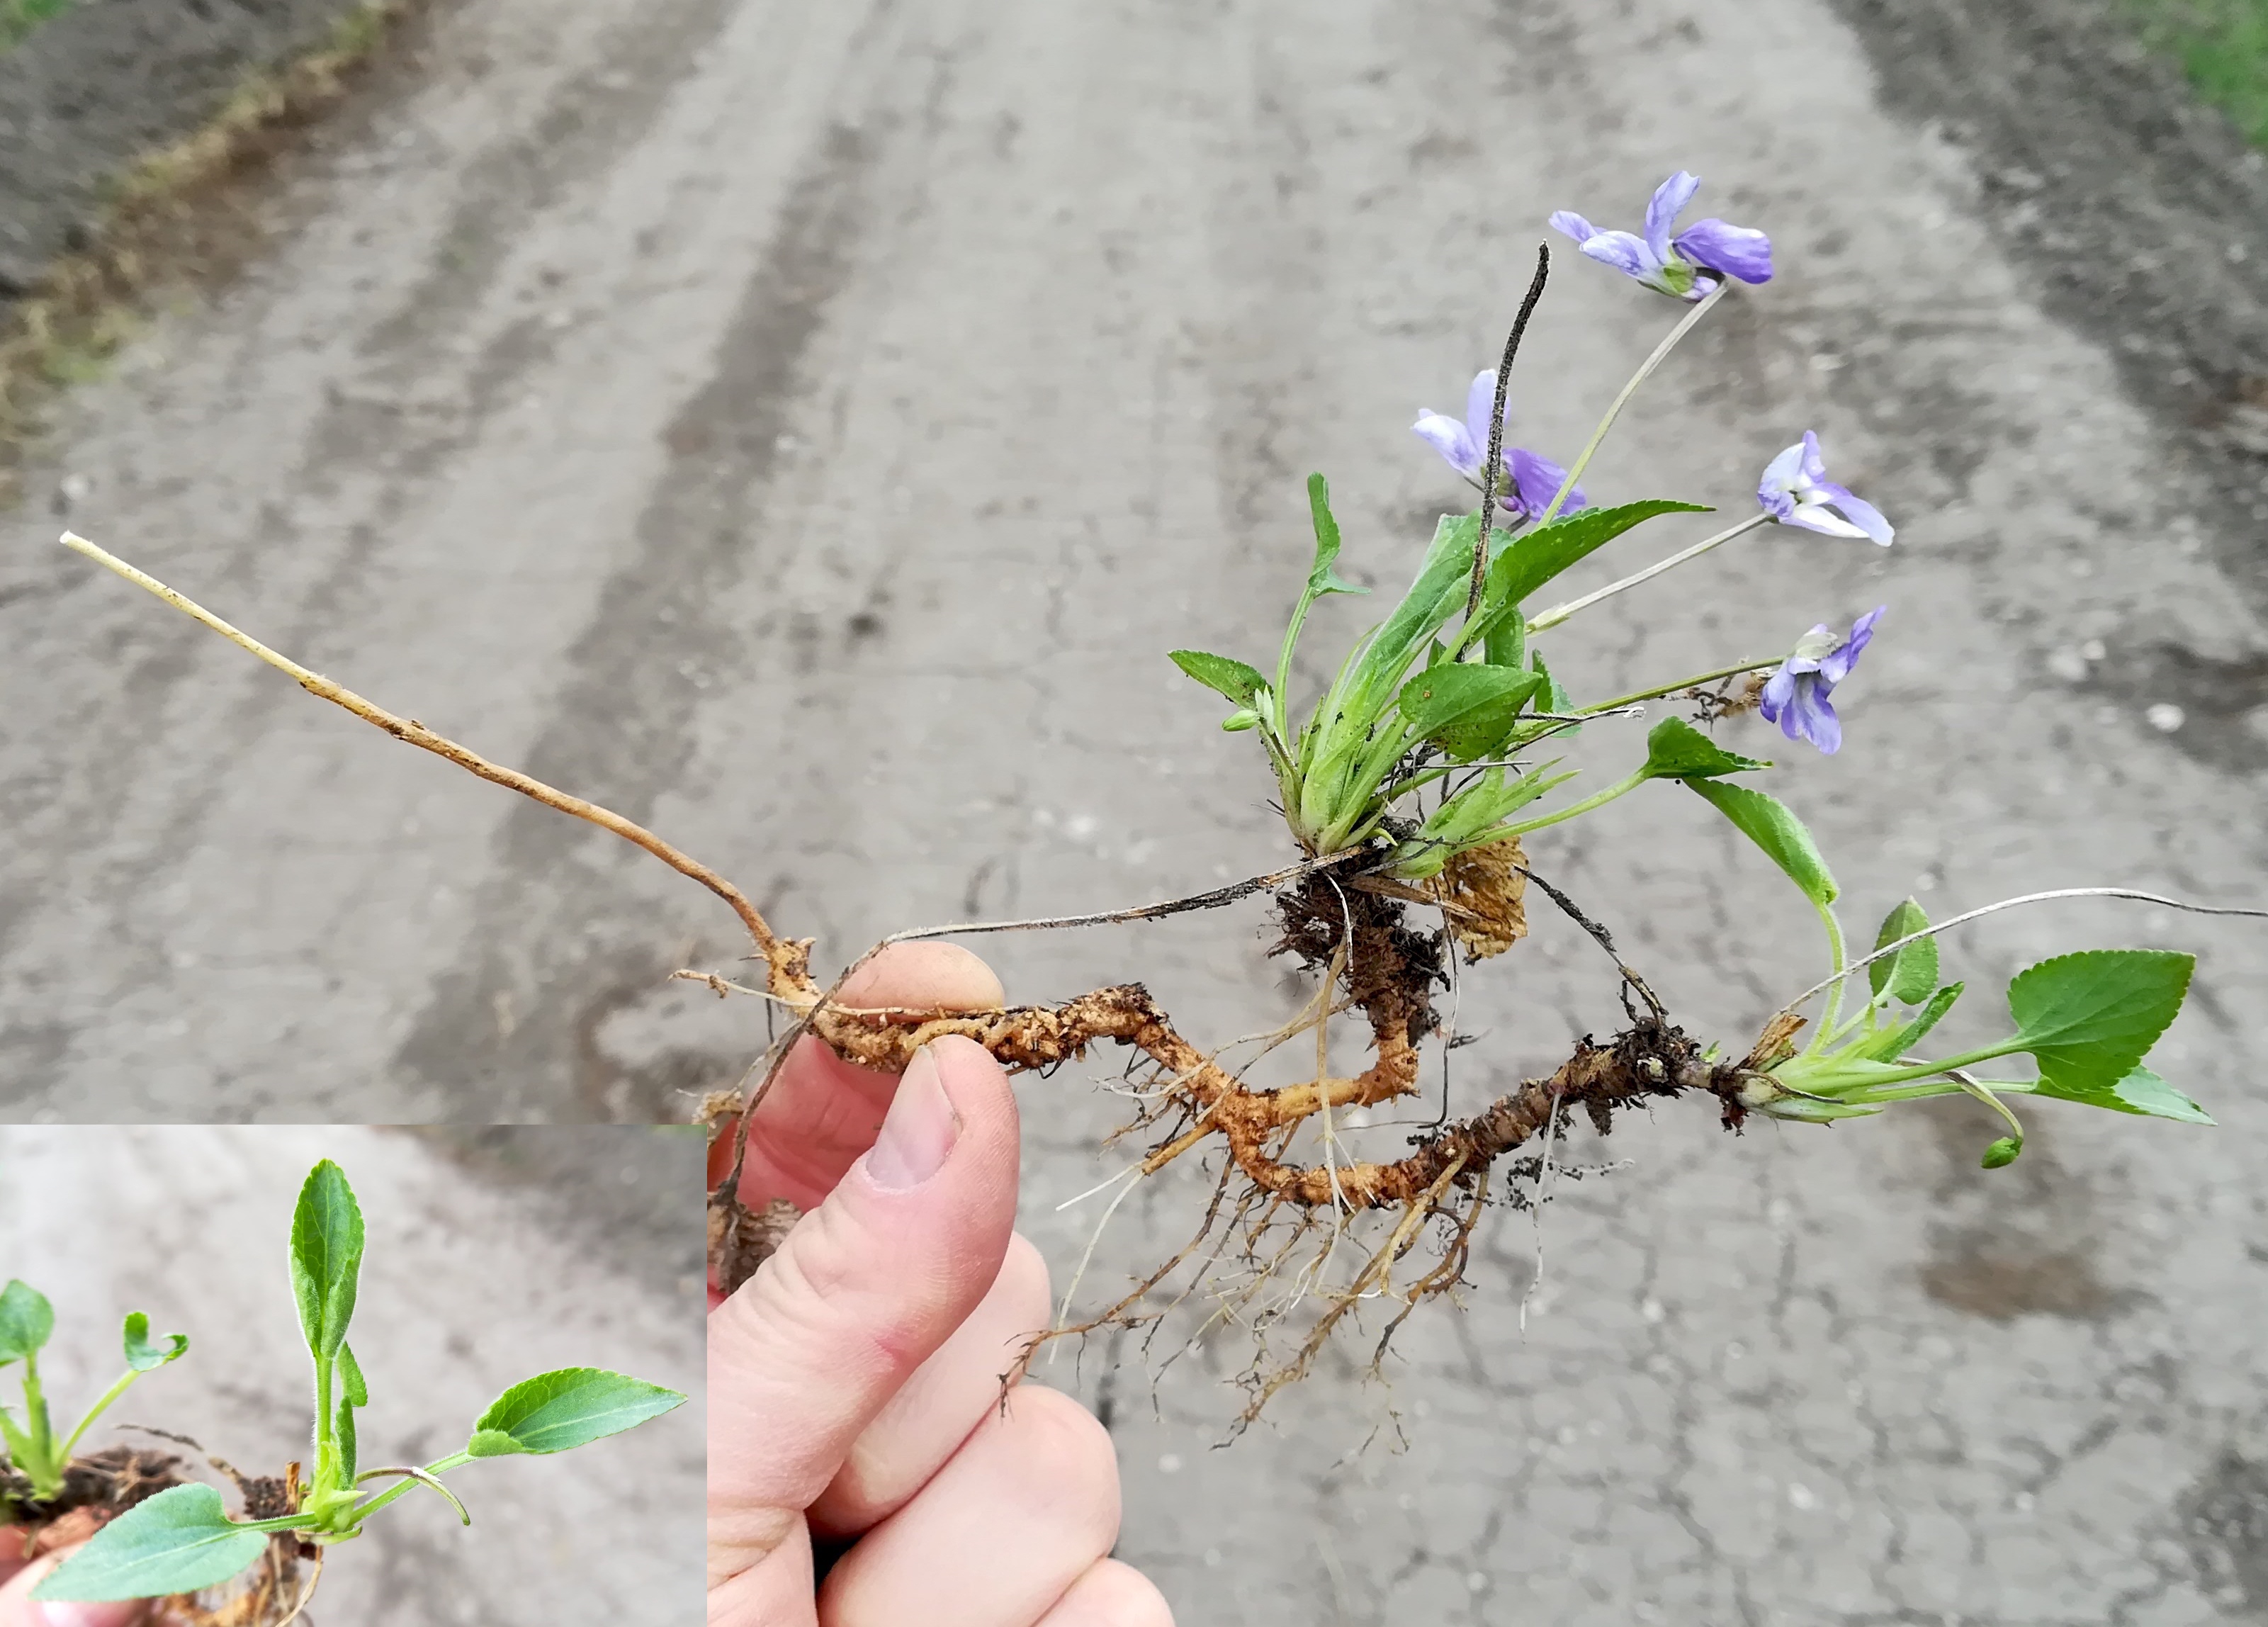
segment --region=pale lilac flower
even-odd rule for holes
[[[1698,189],[1699,180],[1681,170],[1656,188],[1648,206],[1644,238],[1625,232],[1602,230],[1572,211],[1558,210],[1550,217],[1549,225],[1577,240],[1583,254],[1625,273],[1644,285],[1678,298],[1696,302],[1727,276],[1751,283],[1767,283],[1773,275],[1770,239],[1761,230],[1734,226],[1713,217],[1699,221],[1672,239],[1670,232],[1675,218]]]
[[[1766,683],[1759,707],[1767,720],[1777,722],[1788,740],[1807,740],[1824,754],[1835,754],[1842,741],[1841,725],[1829,698],[1833,688],[1852,672],[1886,605],[1859,617],[1847,637],[1838,637],[1825,623],[1814,627]]]
[[[1881,512],[1843,487],[1825,480],[1825,468],[1815,433],[1807,431],[1801,442],[1781,452],[1765,467],[1756,493],[1760,505],[1776,520],[1836,536],[1869,539],[1886,547],[1893,541],[1895,530]]]
[[[1494,397],[1496,373],[1484,371],[1476,375],[1469,389],[1465,416],[1462,423],[1423,408],[1412,431],[1432,445],[1474,486],[1481,486],[1489,437],[1489,420]],[[1533,452],[1506,445],[1501,449],[1505,475],[1499,488],[1499,503],[1517,519],[1528,520],[1542,513],[1565,478],[1565,469]],[[1572,490],[1561,512],[1571,513],[1587,505],[1580,488]]]

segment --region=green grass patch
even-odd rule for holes
[[[2179,61],[2202,99],[2227,112],[2254,144],[2268,148],[2268,0],[2127,0],[2128,9],[2140,19],[2146,38],[2154,47]]]
[[[0,0],[0,51],[4,51],[18,44],[41,23],[60,15],[70,8],[73,0]]]

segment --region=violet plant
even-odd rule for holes
[[[370,1517],[421,1484],[446,1498],[467,1526],[471,1514],[439,1477],[478,1459],[563,1452],[634,1427],[684,1403],[679,1392],[601,1369],[578,1366],[539,1373],[508,1388],[475,1421],[461,1448],[423,1466],[360,1467],[356,1415],[371,1400],[366,1381],[347,1341],[364,1249],[364,1225],[355,1195],[340,1167],[326,1159],[313,1168],[298,1199],[291,1233],[291,1275],[300,1324],[313,1365],[313,1468],[291,1511],[269,1519],[231,1519],[216,1488],[197,1482],[173,1485],[120,1513],[39,1584],[33,1597],[45,1601],[102,1601],[186,1594],[223,1584],[255,1564],[279,1536],[326,1548],[359,1535]],[[135,1328],[146,1321],[129,1317],[129,1363],[135,1361]],[[174,1348],[159,1360],[179,1355],[188,1341],[174,1335]],[[380,1479],[396,1482],[382,1490],[364,1489]]]
[[[1888,607],[1861,614],[1844,635],[1818,624],[1782,657],[1741,661],[1600,702],[1576,701],[1552,674],[1540,637],[1586,609],[1769,523],[1889,547],[1896,530],[1879,509],[1831,479],[1813,431],[1766,462],[1756,485],[1757,513],[1588,594],[1534,613],[1523,606],[1555,578],[1624,533],[1661,516],[1709,512],[1702,504],[1655,498],[1591,507],[1575,484],[1637,387],[1734,281],[1761,284],[1773,275],[1766,234],[1712,219],[1670,235],[1699,181],[1680,171],[1653,195],[1644,236],[1599,229],[1568,210],[1550,218],[1589,256],[1692,308],[1624,389],[1570,468],[1505,442],[1508,375],[1549,264],[1546,250],[1498,372],[1475,376],[1463,423],[1424,410],[1413,429],[1484,495],[1480,510],[1442,518],[1410,587],[1383,621],[1357,640],[1319,697],[1302,710],[1290,692],[1292,658],[1311,607],[1326,595],[1359,592],[1336,573],[1344,541],[1320,474],[1308,481],[1315,550],[1270,675],[1233,658],[1184,649],[1171,659],[1234,705],[1223,728],[1258,734],[1293,839],[1312,859],[1360,854],[1370,874],[1418,885],[1492,849],[1517,869],[1520,836],[1583,816],[1653,781],[1682,784],[1728,819],[1796,885],[1821,917],[1829,947],[1829,977],[1787,1005],[1742,1065],[1733,1100],[1741,1110],[1814,1123],[1874,1114],[1894,1102],[1962,1092],[1988,1102],[2009,1126],[1982,1161],[1999,1168],[2021,1152],[2023,1130],[2002,1097],[2029,1094],[2198,1124],[2213,1120],[2141,1063],[2183,1005],[2194,957],[2157,950],[2108,949],[2058,956],[2021,972],[2006,991],[2014,1032],[1990,1045],[1928,1057],[1924,1043],[1965,985],[1938,985],[1937,932],[1911,898],[1890,909],[1870,955],[1852,961],[1837,909],[1840,891],[1805,826],[1780,800],[1735,779],[1774,766],[1725,749],[1683,718],[1658,721],[1631,772],[1596,792],[1549,806],[1543,799],[1577,777],[1538,749],[1586,721],[1634,715],[1648,702],[1682,694],[1703,703],[1704,720],[1753,707],[1792,740],[1833,754],[1844,740],[1831,692],[1851,678]],[[1980,1080],[1971,1068],[2029,1052],[2036,1078]],[[1796,1046],[1799,1005],[1824,991],[1826,1011],[1808,1045]],[[1702,685],[1754,674],[1743,701],[1704,694]],[[1870,996],[1844,1015],[1845,982],[1864,967]],[[1438,885],[1400,894],[1448,905],[1455,892]]]
[[[53,1334],[53,1308],[45,1296],[19,1279],[11,1279],[0,1292],[0,1369],[19,1362],[24,1416],[20,1421],[0,1405],[0,1445],[5,1445],[5,1461],[24,1479],[31,1502],[52,1499],[61,1491],[75,1447],[92,1425],[143,1374],[180,1357],[189,1346],[186,1335],[172,1334],[155,1344],[150,1339],[148,1316],[137,1311],[125,1316],[121,1336],[126,1369],[63,1436],[56,1436],[41,1386],[37,1357]],[[0,1516],[8,1515],[11,1499],[0,1487]]]

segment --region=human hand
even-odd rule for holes
[[[0,1525],[0,1627],[130,1627],[144,1618],[147,1601],[135,1601],[114,1603],[38,1602],[30,1598],[31,1590],[64,1557],[82,1544],[75,1543],[28,1561],[24,1555],[23,1532],[18,1528]]]
[[[777,1253],[709,1316],[708,1623],[719,1627],[1171,1627],[1170,1611],[1152,1583],[1108,1556],[1121,1513],[1115,1454],[1104,1428],[1071,1398],[1033,1384],[1000,1390],[1025,1336],[1049,1323],[1050,1302],[1045,1264],[1012,1230],[1020,1151],[1016,1106],[1003,1071],[979,1046],[954,1037],[924,1046],[900,1080],[850,1064],[807,1036],[784,1065],[749,1132],[740,1197],[754,1209],[782,1197],[806,1211]],[[908,944],[883,952],[844,985],[844,1005],[973,1010],[1002,1005],[1001,985],[977,958],[950,945]],[[716,1181],[729,1168],[730,1138],[719,1137]],[[814,1550],[840,1555],[820,1581]]]

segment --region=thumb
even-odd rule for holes
[[[1019,1143],[1015,1101],[1000,1066],[973,1041],[947,1036],[918,1050],[902,1077],[874,1144],[747,1283],[709,1316],[709,1586],[734,1581],[755,1599],[771,1591],[752,1575],[799,1529],[801,1513],[825,1489],[865,1426],[981,1301],[999,1273],[1014,1223]],[[804,1552],[799,1542],[779,1557],[786,1563]],[[754,1607],[747,1619],[772,1619]]]
[[[12,1574],[0,1589],[0,1627],[129,1627],[144,1620],[148,1601],[140,1600],[99,1603],[37,1601],[29,1597],[32,1591],[72,1550],[65,1550],[44,1557]]]

